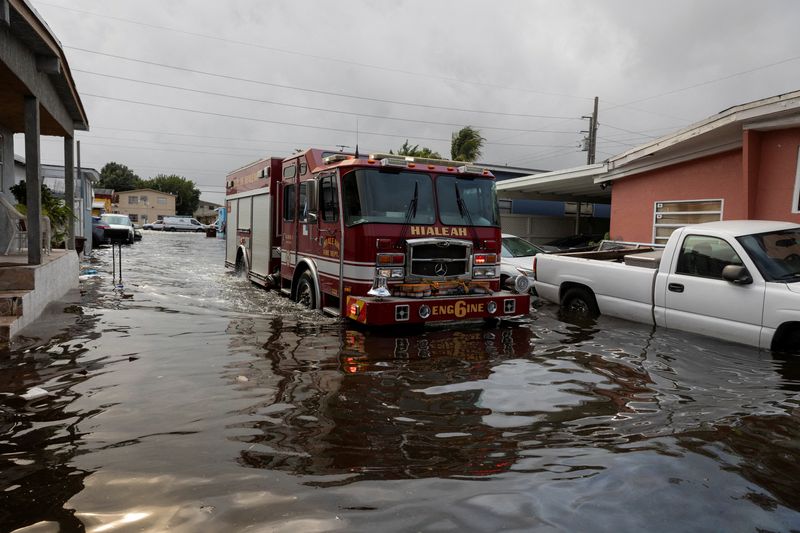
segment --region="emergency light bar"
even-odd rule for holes
[[[344,154],[334,154],[327,156],[322,159],[323,164],[327,165],[342,161],[347,160],[352,158],[352,156]]]
[[[489,175],[488,169],[468,164],[465,165],[463,161],[456,161],[440,159],[405,156],[393,154],[377,153],[369,154],[369,159],[380,161],[382,166],[397,167],[408,167],[413,168],[417,165],[433,165],[449,167],[448,170],[456,169],[459,173],[468,174]]]

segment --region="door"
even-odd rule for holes
[[[341,271],[341,234],[339,215],[339,197],[336,173],[328,173],[320,176],[317,182],[318,228],[317,241],[319,245],[321,259],[320,264],[321,291],[338,298],[340,289],[339,282]]]
[[[720,238],[701,235],[687,235],[682,242],[674,272],[669,275],[665,289],[665,319],[667,327],[712,336],[750,345],[758,345],[761,330],[765,283],[753,265],[743,263],[742,258],[726,240]],[[730,265],[746,265],[754,282],[744,285],[737,285],[722,278],[723,267]]]
[[[296,246],[297,210],[297,185],[296,181],[293,177],[289,179],[284,178],[282,189],[281,211],[282,215],[281,268],[281,278],[291,281],[296,261],[297,263]]]

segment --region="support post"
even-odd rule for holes
[[[24,102],[25,138],[26,178],[26,189],[27,199],[26,203],[27,215],[28,265],[38,265],[42,263],[41,206],[40,163],[40,120],[39,99],[34,96],[26,96]]]
[[[72,136],[64,136],[64,157],[65,179],[65,204],[69,210],[69,214],[67,224],[67,232],[65,248],[71,250],[75,250],[75,219],[79,214],[75,209],[75,190],[74,167],[74,144]]]

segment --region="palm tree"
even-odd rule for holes
[[[464,128],[452,134],[451,147],[451,156],[453,160],[460,161],[468,161],[473,162],[481,156],[481,151],[485,141],[478,130],[466,125]]]

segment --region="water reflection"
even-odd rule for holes
[[[529,352],[533,337],[528,327],[512,327],[499,330],[470,329],[429,331],[417,336],[394,336],[336,326],[339,340],[338,347],[320,337],[321,333],[290,327],[285,329],[277,318],[270,325],[272,332],[263,343],[265,368],[254,364],[245,378],[275,391],[273,402],[252,407],[253,421],[233,427],[240,430],[244,427],[255,431],[233,437],[248,445],[241,453],[242,463],[253,467],[288,470],[294,473],[315,475],[348,474],[351,480],[463,475],[478,476],[506,469],[510,465],[500,429],[487,428],[481,421],[486,409],[475,406],[474,394],[469,391],[441,398],[423,393],[422,388],[448,383],[482,379],[490,374],[491,362]]]
[[[82,523],[65,504],[75,494],[81,491],[90,472],[70,465],[70,460],[80,453],[85,434],[79,427],[101,410],[77,411],[72,405],[82,395],[74,389],[100,369],[116,361],[109,358],[86,357],[86,343],[93,335],[81,335],[93,328],[97,319],[90,315],[84,315],[80,309],[67,308],[67,312],[77,313],[80,317],[47,344],[30,343],[31,348],[12,351],[5,349],[0,354],[0,525],[6,532],[30,524],[32,517],[57,524],[62,531],[78,531],[83,529]],[[17,342],[24,346],[28,341],[23,339]]]
[[[395,336],[335,326],[285,324],[279,317],[258,325],[231,322],[231,349],[260,346],[249,368],[240,370],[244,379],[271,391],[270,397],[247,409],[248,420],[228,426],[231,439],[242,443],[239,461],[248,467],[283,471],[312,478],[306,482],[321,486],[347,484],[370,479],[389,480],[416,478],[481,478],[524,473],[537,476],[540,482],[588,479],[610,468],[609,458],[622,454],[655,454],[672,458],[702,455],[759,486],[775,484],[767,491],[745,491],[745,497],[765,508],[778,505],[800,508],[800,502],[790,487],[794,486],[791,446],[800,436],[797,420],[798,360],[782,361],[749,349],[725,344],[687,347],[698,339],[643,328],[621,336],[602,322],[586,328],[550,320],[545,314],[535,323],[492,330],[461,328],[425,332],[418,336]],[[773,453],[763,456],[757,451],[767,444],[758,439],[772,440]],[[685,471],[671,477],[676,484],[691,478]],[[338,336],[338,347],[329,339]]]

